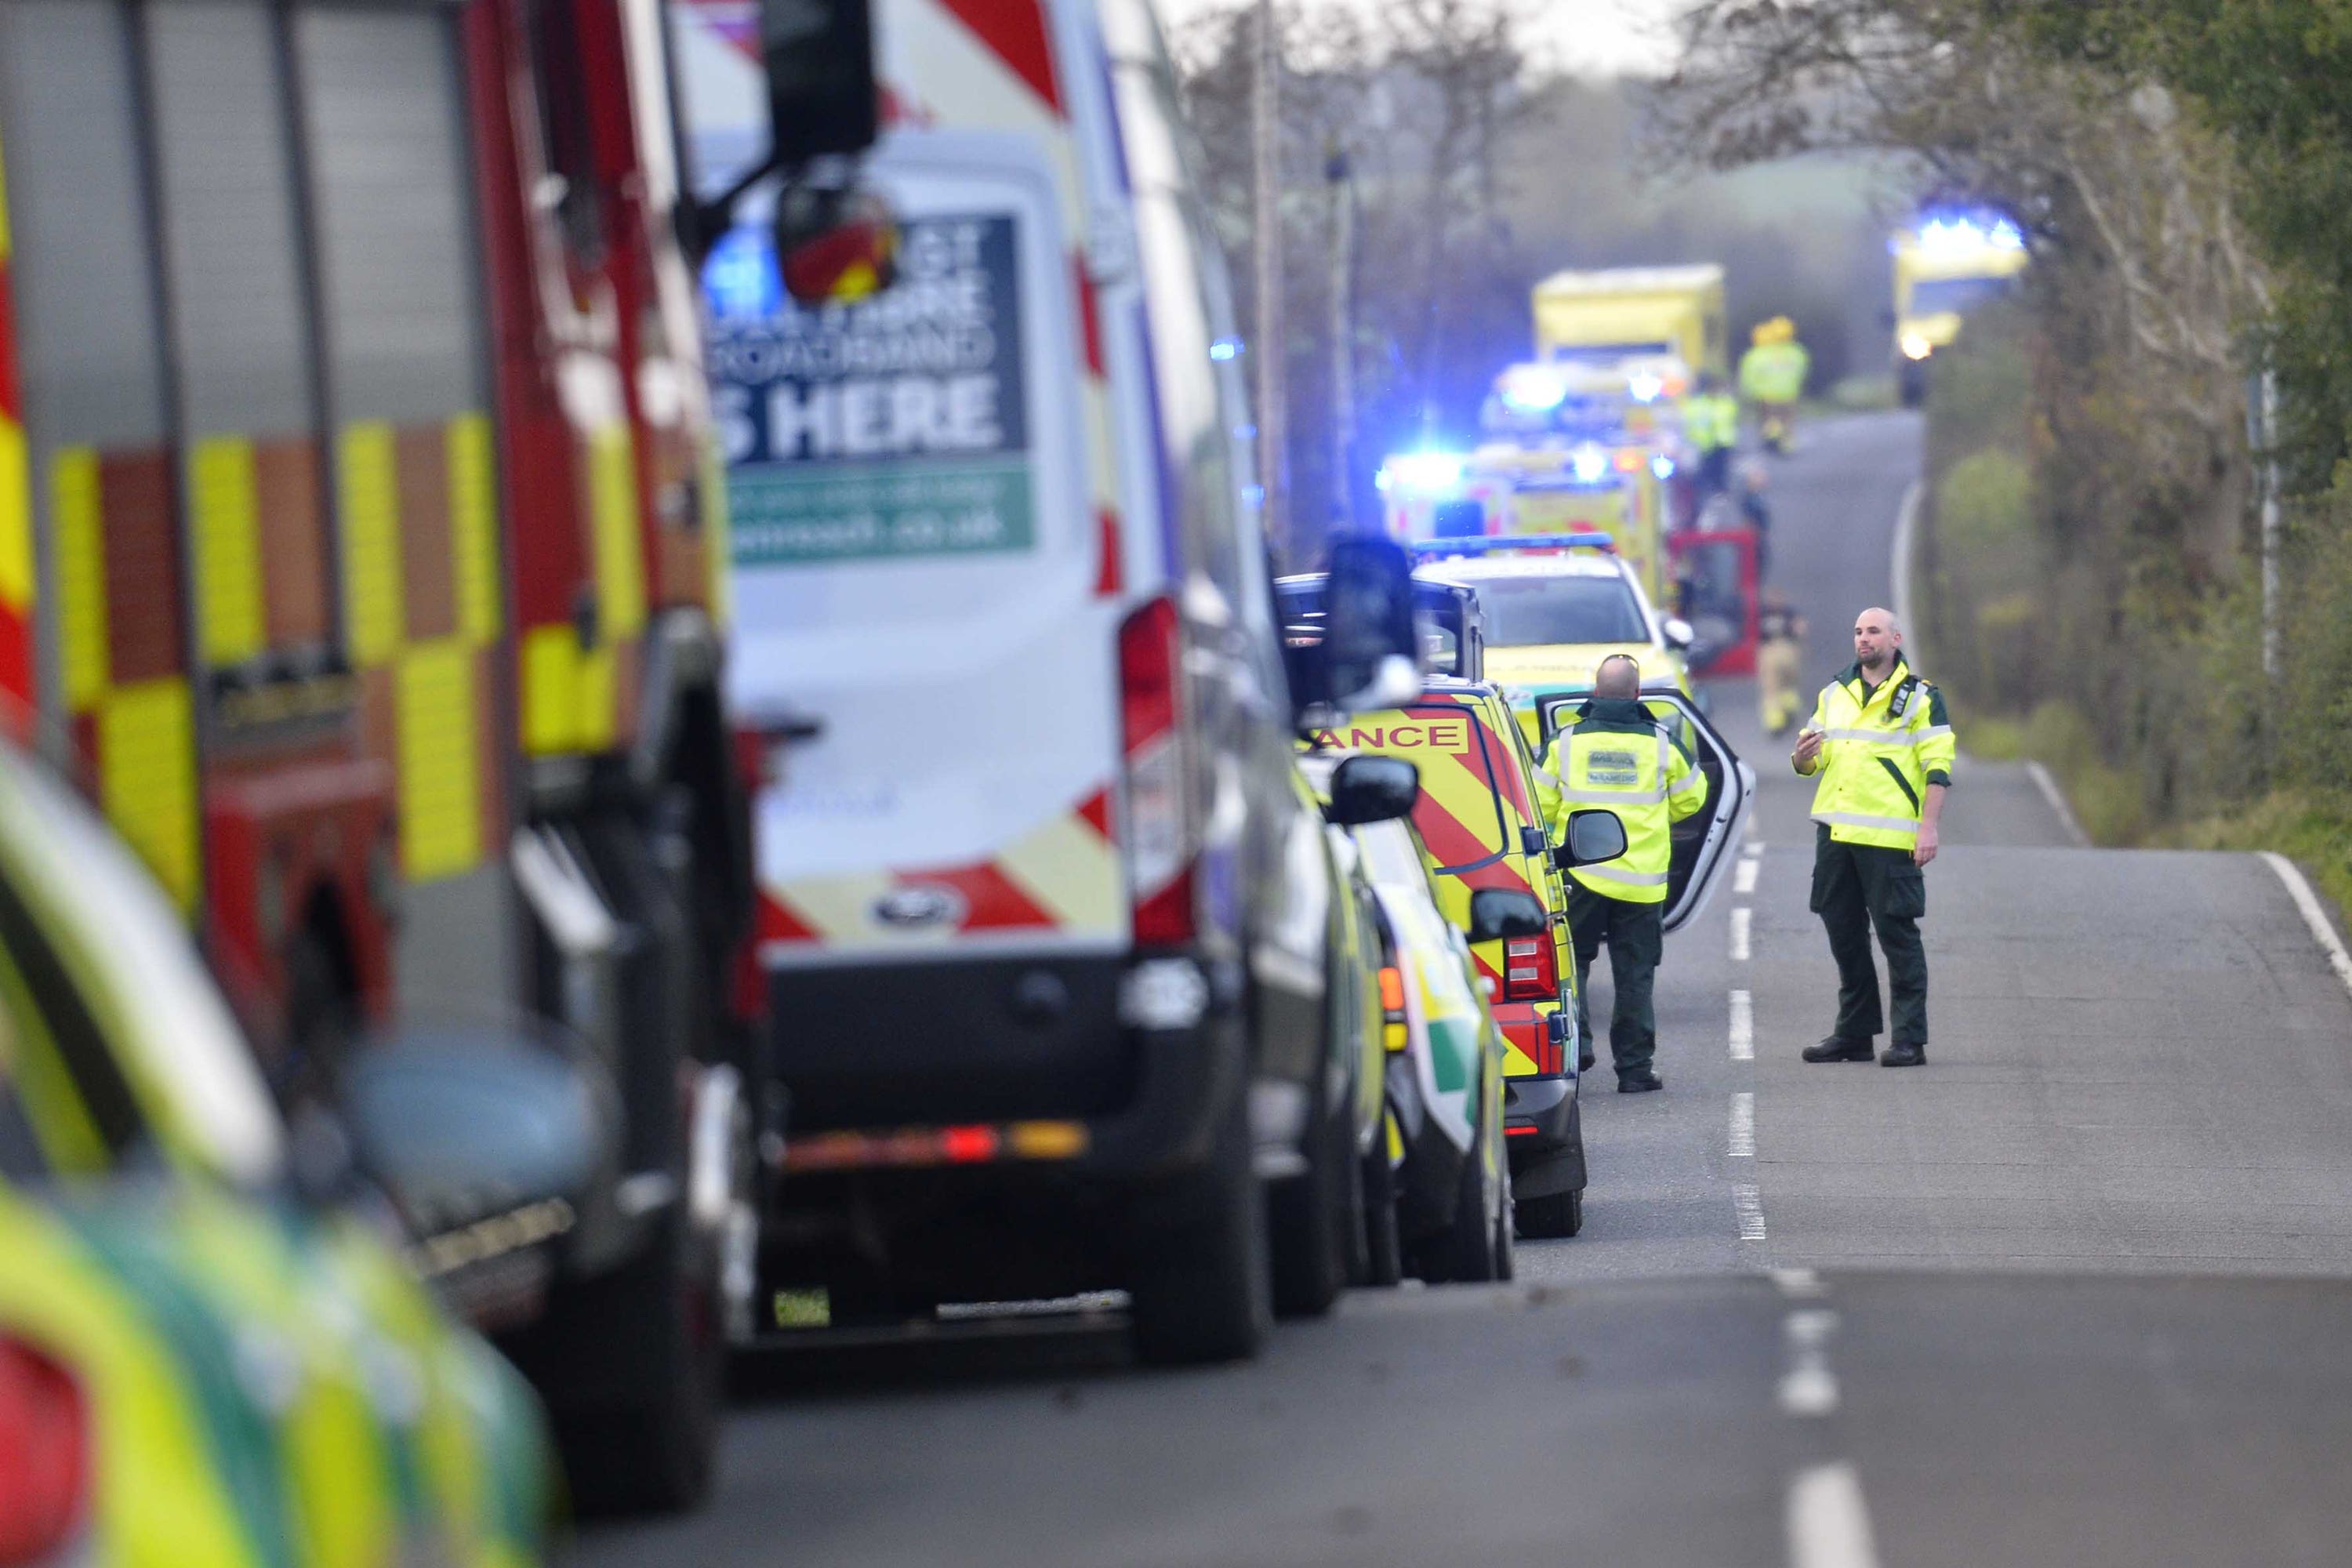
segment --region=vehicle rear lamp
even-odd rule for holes
[[[1378,978],[1380,995],[1384,1011],[1391,1022],[1402,1021],[1405,998],[1401,971],[1397,966],[1390,965],[1380,970]]]
[[[1504,940],[1504,1001],[1540,1001],[1556,999],[1558,985],[1557,965],[1552,939],[1548,934]]]
[[[1181,626],[1173,599],[1163,595],[1149,602],[1128,618],[1119,630],[1121,712],[1128,788],[1120,835],[1128,860],[1136,942],[1142,945],[1173,945],[1190,942],[1195,931],[1192,882],[1192,842],[1185,795],[1188,769],[1182,742]]]
[[[1643,466],[1643,460],[1639,451],[1630,448],[1620,448],[1614,455],[1614,463],[1619,471],[1629,473],[1635,472]]]
[[[89,1500],[89,1418],[83,1393],[71,1375],[55,1361],[18,1341],[0,1337],[0,1565],[29,1564],[57,1554],[79,1531]]]

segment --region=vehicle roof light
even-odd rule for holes
[[[1528,414],[1545,413],[1561,405],[1569,391],[1566,376],[1557,368],[1547,364],[1521,364],[1509,367],[1498,378],[1498,393],[1505,404],[1515,411]]]
[[[1449,491],[1460,486],[1466,466],[1466,458],[1459,453],[1441,451],[1424,451],[1392,455],[1382,467],[1383,489],[1391,483],[1423,493]]]
[[[1614,547],[1613,534],[1597,531],[1579,531],[1574,533],[1511,535],[1412,541],[1407,548],[1417,555],[1438,555],[1500,552],[1517,550],[1554,551],[1568,549],[1588,549],[1609,550]]]

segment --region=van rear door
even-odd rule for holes
[[[1084,375],[1077,282],[1052,160],[1068,150],[1050,135],[898,129],[866,167],[903,226],[896,284],[864,300],[805,310],[781,297],[761,226],[748,224],[727,239],[709,268],[713,391],[729,461],[735,618],[729,695],[752,727],[801,734],[756,807],[763,957],[770,965],[881,958],[911,951],[1113,950],[1129,932],[1124,875],[1111,838],[1115,772],[1120,756],[1115,643],[1120,604],[1093,505],[1085,430],[1100,387]]]

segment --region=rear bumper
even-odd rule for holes
[[[1583,1188],[1586,1184],[1577,1081],[1571,1075],[1512,1079],[1506,1082],[1506,1142],[1511,1167],[1514,1198],[1539,1197]]]
[[[1052,1170],[1067,1176],[1147,1178],[1196,1166],[1206,1160],[1218,1113],[1243,1091],[1249,1056],[1240,969],[1176,952],[1139,960],[1124,955],[867,965],[772,973],[773,1067],[790,1099],[779,1162],[785,1175],[964,1168]]]

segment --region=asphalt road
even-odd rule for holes
[[[1329,1321],[1285,1327],[1253,1366],[1174,1375],[1128,1367],[1115,1324],[1077,1322],[963,1345],[782,1358],[735,1412],[714,1506],[687,1521],[589,1531],[584,1563],[1658,1563],[1679,1564],[2339,1563],[2352,1559],[2352,1001],[2275,870],[2255,857],[2084,849],[2025,770],[1963,760],[1928,888],[1931,1039],[1925,1070],[1803,1066],[1795,1053],[1828,1029],[1834,974],[1807,901],[1810,790],[1757,731],[1748,688],[1726,683],[1714,700],[1761,779],[1750,865],[1669,948],[1658,991],[1664,1094],[1591,1097],[1586,1120],[1593,1183],[1581,1237],[1520,1246],[1517,1285],[1352,1294]],[[1811,682],[1843,668],[1852,612],[1886,599],[1890,538],[1918,461],[1916,421],[1892,414],[1821,424],[1774,473],[1776,575],[1811,617]]]

